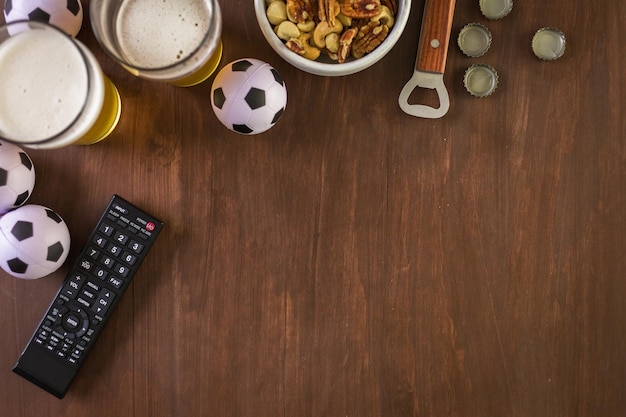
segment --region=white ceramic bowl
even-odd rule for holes
[[[265,0],[254,0],[255,11],[257,20],[264,36],[270,45],[285,61],[306,72],[317,75],[326,76],[341,76],[353,74],[368,68],[383,58],[396,43],[402,34],[407,23],[410,12],[411,0],[397,0],[398,6],[398,11],[395,17],[395,22],[387,37],[375,50],[361,58],[352,58],[341,64],[323,55],[315,61],[304,58],[289,50],[275,33],[266,16],[266,5]]]

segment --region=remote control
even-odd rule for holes
[[[59,398],[64,397],[71,383],[142,262],[163,226],[162,222],[151,216],[122,198],[114,195],[82,250],[16,364],[13,371]]]

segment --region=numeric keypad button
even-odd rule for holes
[[[123,261],[132,266],[133,265],[134,265],[137,260],[137,257],[134,255],[128,252],[124,252],[122,258]]]
[[[122,253],[123,250],[121,246],[112,243],[107,246],[107,252],[117,257],[119,257]]]
[[[110,237],[113,234],[114,228],[108,224],[104,223],[97,229],[105,235]]]
[[[134,240],[131,240],[129,245],[128,247],[134,252],[138,254],[139,254],[143,251],[144,245]]]
[[[126,245],[129,239],[129,236],[118,231],[116,231],[114,235],[113,239],[121,245]]]
[[[101,253],[100,251],[95,248],[90,246],[86,251],[87,256],[92,259],[97,260]]]
[[[103,248],[105,247],[107,243],[107,239],[99,235],[95,235],[92,241],[94,244],[101,248]]]
[[[130,268],[125,265],[118,263],[115,267],[114,272],[123,277],[127,277],[130,272]]]

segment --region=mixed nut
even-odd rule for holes
[[[343,64],[349,57],[360,58],[371,52],[385,40],[394,23],[397,10],[397,0],[266,0],[266,15],[277,36],[284,41],[287,48],[297,54],[311,60],[317,60],[323,52],[333,60]]]

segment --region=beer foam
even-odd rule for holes
[[[0,135],[9,139],[26,143],[40,141],[57,135],[66,129],[80,114],[85,103],[88,89],[88,78],[86,65],[78,48],[71,45],[65,35],[38,30],[27,30],[16,34],[0,44],[0,92]]]
[[[116,28],[121,48],[125,54],[125,58],[133,65],[139,68],[153,69],[167,67],[183,60],[194,52],[202,42],[208,31],[209,27],[211,8],[207,12],[207,7],[203,1],[183,0],[136,0],[123,2],[120,9]]]

